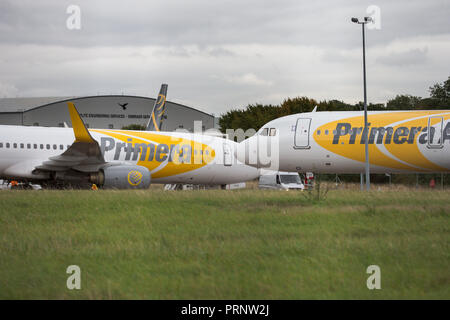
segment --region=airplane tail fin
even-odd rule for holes
[[[75,142],[81,142],[94,143],[95,141],[90,134],[86,127],[77,110],[75,106],[72,102],[68,102],[68,107],[74,133],[76,139]]]
[[[146,129],[148,131],[160,131],[166,106],[166,100],[168,85],[166,84],[162,84],[161,87],[158,97],[156,98],[154,106],[148,123]]]

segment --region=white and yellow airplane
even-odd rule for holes
[[[237,143],[223,138],[208,135],[177,132],[160,132],[154,116],[150,120],[155,131],[139,131],[96,129],[87,129],[73,103],[68,102],[68,106],[73,128],[56,128],[13,126],[0,126],[0,179],[36,182],[49,185],[73,185],[88,186],[95,184],[100,187],[111,188],[148,188],[151,183],[181,183],[215,185],[222,185],[252,180],[259,176],[258,170],[235,160],[233,156]],[[156,104],[166,100],[159,97]]]
[[[235,156],[241,161],[256,168],[269,167],[275,170],[326,173],[362,173],[365,168],[365,145],[364,118],[362,112],[318,112],[314,112],[291,115],[279,118],[267,123],[252,137],[240,143]],[[420,172],[425,173],[450,172],[450,110],[434,110],[432,111],[378,111],[368,112],[368,138],[370,169],[372,173],[401,173]]]

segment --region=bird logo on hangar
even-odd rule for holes
[[[119,106],[122,107],[123,110],[126,110],[127,108],[128,103],[122,103],[124,104],[118,103]]]

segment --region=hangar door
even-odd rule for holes
[[[298,118],[297,121],[295,130],[294,143],[294,148],[303,149],[305,149],[310,148],[309,137],[309,135],[311,120],[310,118]]]

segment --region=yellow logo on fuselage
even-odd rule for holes
[[[142,178],[143,176],[141,172],[137,171],[130,171],[128,175],[128,180],[129,184],[133,186],[137,186],[142,182]]]
[[[436,125],[437,121],[444,121],[450,119],[450,114],[442,111],[419,111],[415,112],[404,112],[382,113],[369,115],[369,131],[367,132],[370,158],[370,164],[396,169],[414,171],[449,171],[426,158],[420,150],[418,145],[438,144],[442,145],[450,140],[450,124],[442,128],[441,132],[437,132],[432,126]],[[321,146],[329,151],[347,158],[363,162],[365,161],[365,143],[364,120],[362,116],[346,118],[327,123],[317,128],[313,134],[314,140]],[[430,120],[430,132],[427,131]]]
[[[148,168],[151,172],[152,178],[161,178],[183,173],[197,169],[202,167],[213,161],[215,157],[215,150],[209,145],[188,139],[174,136],[169,136],[151,132],[142,132],[119,130],[104,130],[92,129],[91,131],[100,133],[106,136],[100,138],[100,146],[103,154],[109,153],[115,160],[136,161],[138,165]],[[116,140],[123,142],[116,142]]]

